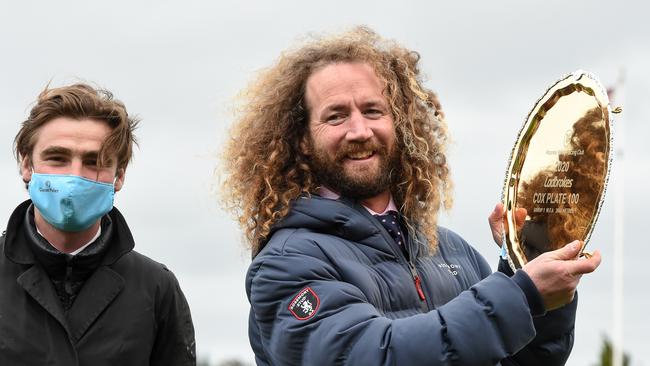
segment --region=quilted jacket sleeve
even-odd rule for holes
[[[342,280],[341,276],[316,244],[304,239],[285,246],[281,252],[268,251],[256,256],[247,276],[247,290],[251,306],[251,315],[249,329],[252,346],[258,356],[258,364],[285,365],[449,365],[496,365],[503,359],[519,351],[535,337],[535,331],[525,295],[514,281],[502,273],[493,273],[443,306],[430,312],[393,319],[384,316],[382,310],[370,304],[360,289]],[[299,296],[307,292],[309,297]]]
[[[534,317],[534,325],[536,332],[535,338],[525,347],[516,354],[508,359],[502,362],[503,365],[547,366],[564,365],[568,358],[572,349],[574,341],[574,333],[575,317],[577,309],[577,293],[572,302],[559,309],[547,312],[539,316]],[[513,273],[505,260],[500,260],[499,267],[499,271],[511,276]]]

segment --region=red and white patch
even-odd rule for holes
[[[316,313],[319,307],[320,302],[319,298],[316,294],[310,287],[306,287],[299,292],[293,299],[290,303],[288,309],[298,320],[306,320],[312,318]]]

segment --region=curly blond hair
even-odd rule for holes
[[[326,65],[344,62],[365,63],[372,66],[384,86],[384,94],[388,101],[395,125],[399,155],[399,170],[391,192],[398,207],[410,226],[419,229],[429,241],[429,247],[435,251],[437,244],[437,216],[441,207],[450,208],[452,203],[450,174],[445,153],[447,142],[447,128],[437,95],[423,86],[418,66],[419,54],[382,38],[366,27],[358,27],[343,34],[315,39],[296,49],[283,53],[275,65],[263,71],[241,94],[243,100],[226,146],[223,158],[225,176],[222,187],[224,206],[234,213],[243,229],[253,255],[257,254],[267,241],[274,225],[288,214],[292,201],[302,195],[317,192],[318,185],[311,168],[309,157],[304,154],[301,145],[308,130],[309,117],[305,99],[305,84],[310,74]]]

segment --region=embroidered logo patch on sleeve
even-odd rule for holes
[[[309,287],[306,287],[299,292],[293,299],[290,304],[288,308],[293,315],[299,320],[305,320],[309,319],[315,315],[319,307],[320,300],[313,290]]]

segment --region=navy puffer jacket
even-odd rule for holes
[[[254,259],[247,274],[246,287],[250,304],[249,335],[258,365],[547,365],[564,365],[572,346],[576,301],[561,309],[544,314],[540,296],[529,277],[521,270],[511,277],[503,273],[493,273],[483,257],[460,237],[447,229],[439,228],[439,249],[431,256],[425,246],[409,239],[408,248],[410,255],[406,256],[377,220],[358,204],[344,199],[332,200],[315,196],[296,199],[289,215],[279,223],[267,244]]]

